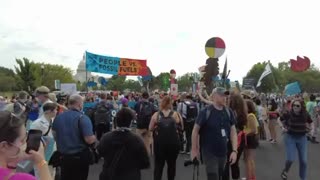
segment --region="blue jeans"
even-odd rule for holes
[[[307,136],[305,135],[297,135],[299,136],[289,134],[285,134],[284,138],[286,151],[286,163],[288,167],[286,167],[286,171],[288,171],[292,163],[295,161],[296,153],[298,150],[299,164],[299,173],[301,180],[306,180],[307,168]]]

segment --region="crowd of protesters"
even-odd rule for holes
[[[89,172],[89,167],[103,158],[103,169],[100,175],[101,180],[115,179],[120,180],[130,179],[137,180],[141,179],[141,169],[150,168],[150,157],[154,158],[154,167],[153,180],[162,180],[163,166],[167,164],[167,180],[174,180],[176,175],[176,163],[179,153],[190,156],[189,164],[198,165],[201,161],[205,166],[208,180],[236,180],[241,178],[239,162],[243,154],[245,172],[242,176],[249,180],[256,180],[255,150],[259,147],[259,141],[268,141],[273,144],[278,142],[277,127],[279,126],[285,135],[284,139],[286,154],[286,159],[283,171],[279,173],[282,179],[286,179],[297,152],[299,157],[300,173],[300,179],[305,180],[307,168],[307,141],[317,144],[320,113],[320,99],[314,95],[289,97],[284,98],[280,96],[272,95],[258,94],[252,91],[244,91],[240,93],[230,92],[221,87],[214,88],[210,96],[200,93],[196,94],[182,93],[177,96],[171,96],[166,93],[135,93],[119,94],[103,92],[91,92],[83,95],[75,94],[70,96],[62,93],[52,93],[46,86],[41,86],[32,94],[22,91],[10,99],[0,96],[0,179],[33,179],[48,180],[56,178],[67,180],[73,179],[87,180]],[[42,140],[38,151],[32,151],[25,153],[27,138],[26,134],[30,130],[40,130],[42,134]]]

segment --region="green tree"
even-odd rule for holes
[[[190,88],[192,88],[194,80],[194,76],[193,73],[187,73],[177,78],[177,80],[179,91],[185,91],[189,92]]]
[[[17,81],[17,86],[18,84],[19,89],[29,91],[29,92],[35,88],[35,85],[36,77],[33,71],[33,69],[32,67],[34,63],[29,60],[30,59],[24,58],[22,60],[20,59],[16,59],[16,63],[19,65],[14,67],[17,75],[16,77]]]
[[[167,89],[170,88],[170,83],[169,78],[170,80],[170,74],[167,72],[163,72],[159,74],[156,78],[156,80],[159,84],[158,83],[159,87],[158,89],[165,91],[169,90]]]
[[[272,74],[269,75],[262,79],[261,84],[261,86],[257,88],[258,91],[265,92],[274,92],[277,88],[277,83],[275,80],[279,75],[277,68],[275,68],[270,62],[271,66]],[[253,78],[255,79],[255,83],[254,86],[256,87],[257,84],[260,77],[264,70],[267,63],[266,61],[262,62],[261,64],[261,62],[254,64],[247,74],[245,78]]]
[[[36,86],[40,86],[42,85],[46,86],[50,89],[53,90],[55,89],[54,85],[54,81],[56,80],[60,80],[61,83],[75,83],[77,82],[73,79],[72,70],[61,65],[47,64],[38,63],[34,63],[32,67],[32,69],[36,77],[36,81],[35,82]],[[44,67],[42,71],[41,65],[42,66]]]
[[[258,88],[259,91],[266,92],[274,92],[278,86],[280,93],[284,90],[286,85],[293,82],[299,82],[303,91],[312,92],[320,92],[320,72],[318,68],[313,64],[311,66],[307,71],[301,72],[295,72],[291,70],[289,62],[279,62],[277,68],[272,66],[272,74],[265,77],[262,81],[261,87]],[[262,73],[267,62],[262,62],[264,63],[259,62],[253,66],[247,74],[246,78],[252,78],[256,79],[256,84]]]
[[[13,70],[3,67],[0,67],[0,82],[1,86],[0,87],[0,91],[4,92],[5,91],[12,91],[16,89],[15,74]]]
[[[123,76],[113,75],[108,81],[107,89],[112,90],[123,91],[125,89],[124,85],[126,78],[126,76]]]
[[[123,89],[124,87],[123,91],[125,89],[129,89],[131,91],[141,91],[142,88],[139,83],[140,82],[130,79],[128,81],[127,79],[124,83],[124,85]]]

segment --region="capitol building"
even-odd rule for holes
[[[74,78],[76,81],[85,82],[86,80],[86,73],[87,73],[87,79],[89,79],[93,77],[94,77],[91,73],[91,72],[86,72],[86,68],[86,64],[84,59],[82,59],[79,63],[78,67],[77,68],[76,73],[74,77]]]

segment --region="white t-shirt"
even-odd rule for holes
[[[56,145],[52,132],[52,127],[48,133],[50,126],[50,122],[46,119],[44,115],[41,116],[39,116],[39,118],[32,123],[30,129],[39,130],[41,130],[43,135],[45,135],[48,131],[47,136],[43,136],[42,138],[45,142],[46,146],[45,149],[45,160],[48,161],[49,161],[54,151],[56,151]],[[51,167],[50,170],[51,175],[55,174],[54,173],[54,171]],[[37,170],[35,171],[36,177],[40,178]]]
[[[40,118],[43,114],[43,108],[44,104],[49,103],[49,102],[52,103],[54,103],[49,99],[43,103],[39,109],[39,116]]]

